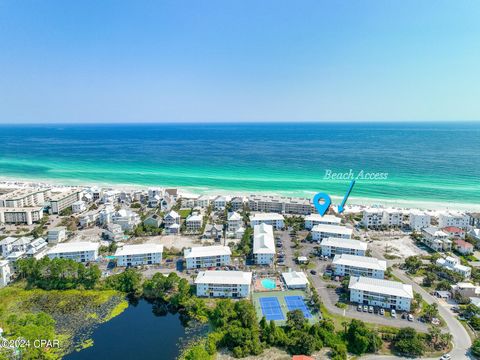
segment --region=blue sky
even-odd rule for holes
[[[0,0],[0,123],[37,122],[265,121],[480,120],[480,1],[405,0],[297,1],[270,0],[186,1],[103,1]]]

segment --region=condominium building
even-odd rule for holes
[[[9,253],[13,251],[13,245],[17,240],[18,238],[9,236],[1,240],[0,241],[0,255],[4,257],[6,257]]]
[[[224,210],[226,207],[228,201],[226,197],[224,196],[218,196],[213,200],[213,204],[214,210],[220,211],[218,210]]]
[[[197,296],[206,297],[219,297],[242,298],[249,296],[252,279],[252,272],[230,271],[200,271],[195,280],[196,290]]]
[[[257,213],[249,217],[251,218],[250,219],[251,225],[253,227],[257,225],[264,224],[270,225],[274,227],[276,229],[282,229],[284,226],[284,219],[283,215],[276,213]]]
[[[46,193],[47,193],[48,189],[38,188],[22,188],[7,193],[0,196],[0,207],[24,208],[33,207],[44,206]]]
[[[244,203],[244,199],[241,197],[240,197],[236,196],[238,197],[233,197],[230,202],[231,204],[232,210],[235,211],[242,210],[243,208]]]
[[[87,262],[96,261],[98,257],[98,251],[100,244],[92,242],[74,242],[70,243],[61,243],[54,246],[54,247],[47,251],[47,256],[51,259],[57,258],[68,259],[83,263]]]
[[[380,279],[384,279],[385,272],[387,268],[387,264],[386,261],[370,257],[345,254],[337,254],[334,258],[332,264],[334,270],[334,274],[338,276],[360,276],[371,277]]]
[[[222,246],[212,246],[196,247],[188,248],[184,250],[184,257],[186,261],[186,265],[187,269],[203,268],[210,267],[222,267],[220,266],[230,265],[231,259],[231,249],[227,246]]]
[[[365,227],[370,228],[377,228],[381,226],[392,227],[400,227],[403,223],[403,213],[401,210],[390,208],[382,209],[384,208],[368,208],[363,211],[362,223]]]
[[[309,199],[305,199],[288,197],[261,195],[250,195],[248,202],[248,206],[251,211],[271,212],[291,214],[295,214],[308,215],[315,211],[315,208]]]
[[[198,232],[201,230],[203,221],[203,217],[199,214],[192,214],[187,217],[185,222],[187,230],[191,232]]]
[[[411,302],[413,298],[413,290],[411,285],[405,284],[399,282],[360,276],[350,277],[349,287],[351,302],[367,305],[376,306],[388,309],[393,309],[403,311],[410,311],[411,306]]]
[[[122,228],[119,224],[108,224],[106,229],[103,230],[103,234],[105,238],[111,241],[120,242],[118,241],[123,241],[125,238],[124,232]]]
[[[344,226],[332,225],[319,224],[314,226],[311,231],[312,239],[315,241],[320,241],[326,238],[332,237],[337,238],[350,239],[352,235],[353,230]]]
[[[411,210],[409,213],[409,225],[412,230],[419,231],[423,229],[423,228],[430,227],[431,221],[431,216],[427,212],[419,210]]]
[[[0,208],[0,223],[11,224],[22,224],[31,225],[36,222],[42,219],[43,215],[43,206],[38,206],[34,207],[26,207],[22,208],[18,207],[4,208]]]
[[[365,256],[367,248],[367,243],[356,240],[330,237],[322,240],[320,244],[321,253],[325,256],[332,257],[338,254],[347,254],[361,256]]]
[[[467,214],[459,211],[446,211],[438,213],[438,226],[441,228],[452,226],[463,228],[467,228],[469,224],[470,218]]]
[[[53,214],[58,214],[64,210],[72,206],[76,202],[80,199],[80,191],[77,189],[72,189],[62,192],[56,193],[52,193],[50,197],[50,212]]]
[[[207,208],[210,204],[210,197],[206,195],[202,195],[195,199],[194,204],[197,207],[203,208]]]
[[[320,214],[316,213],[315,214],[311,214],[306,216],[305,219],[305,229],[310,230],[316,225],[340,225],[341,221],[341,218],[331,215],[327,215],[321,216]]]
[[[114,256],[117,261],[117,265],[127,267],[132,266],[145,265],[160,264],[162,260],[163,249],[163,245],[159,244],[153,244],[125,245],[121,248],[117,250]]]
[[[437,259],[436,264],[437,265],[444,268],[451,270],[461,275],[466,279],[470,278],[471,274],[471,268],[468,266],[461,265],[459,260],[453,257],[449,256],[446,257]]]
[[[261,265],[273,265],[275,254],[275,244],[273,231],[273,227],[269,225],[262,223],[262,224],[254,226],[253,253],[255,263]]]

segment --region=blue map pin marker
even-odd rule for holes
[[[325,216],[324,215],[328,209],[331,203],[331,199],[328,194],[324,193],[317,193],[313,198],[313,203],[316,208],[318,212],[321,216]],[[320,200],[323,200],[323,204],[320,204]]]

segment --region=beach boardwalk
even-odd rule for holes
[[[288,290],[285,291],[253,292],[252,299],[259,321],[264,315],[267,321],[273,320],[278,325],[282,326],[286,324],[287,317],[287,313],[297,309],[301,310],[307,320],[312,324],[320,320],[321,315],[319,311],[314,309],[308,305],[308,296],[303,290]]]

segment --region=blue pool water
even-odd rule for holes
[[[269,279],[263,279],[261,282],[262,286],[266,289],[270,289],[268,290],[274,289],[276,288],[276,284],[275,280]]]

